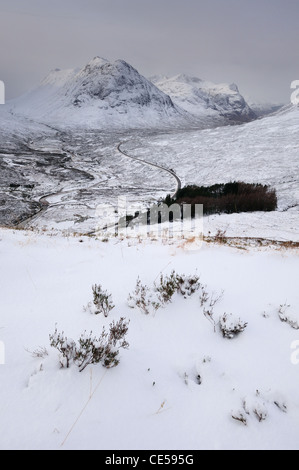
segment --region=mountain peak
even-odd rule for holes
[[[237,85],[234,83],[233,83],[229,85],[229,89],[234,92],[239,93],[239,89]]]
[[[105,59],[98,56],[96,56],[90,61],[88,63],[82,70],[86,72],[90,72],[91,71],[100,69],[106,65],[109,64],[109,61]]]
[[[87,65],[88,66],[93,66],[97,67],[102,66],[108,63],[109,61],[106,59],[99,56],[95,56]]]
[[[86,66],[81,69],[80,74],[89,77],[92,75],[96,81],[97,79],[102,80],[105,75],[107,80],[109,75],[111,77],[124,76],[128,77],[132,75],[140,76],[139,75],[138,71],[125,61],[120,59],[112,62],[100,57],[94,57]]]
[[[175,106],[170,98],[144,77],[133,67],[124,60],[117,60],[112,62],[100,57],[94,57],[87,65],[78,70],[54,71],[43,81],[39,87],[28,94],[24,98],[19,100],[19,110],[23,109],[25,114],[30,114],[35,118],[48,122],[76,124],[80,126],[109,127],[138,127],[168,125],[172,123],[186,123],[189,118],[186,112]]]

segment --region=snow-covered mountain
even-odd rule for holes
[[[152,126],[187,122],[192,118],[183,110],[178,108],[167,95],[138,73],[139,72],[123,60],[112,62],[96,57],[84,67],[78,70],[54,70],[44,79],[38,87],[13,102],[13,109],[15,113],[26,115],[45,122],[72,124],[103,128],[119,126],[129,127]]]
[[[237,122],[245,122],[250,121],[256,118],[255,114],[246,102],[244,98],[239,91],[237,85],[217,84],[182,74],[172,77],[153,76],[150,79],[157,87],[172,98],[173,102],[193,115],[197,117],[210,116],[215,118],[220,117]]]
[[[96,57],[81,69],[54,70],[34,89],[9,104],[13,113],[29,117],[37,121],[66,126],[73,125],[95,128],[123,128],[162,127],[166,126],[177,127],[187,126],[210,127],[249,121],[257,117],[240,94],[236,85],[219,85],[182,75],[171,78],[154,77],[151,81],[140,75],[138,71],[123,60],[112,62]]]

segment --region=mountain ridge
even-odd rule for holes
[[[63,126],[74,126],[97,128],[108,128],[181,127],[210,127],[232,123],[236,124],[253,120],[255,116],[239,92],[237,85],[215,84],[182,74],[171,79],[155,77],[152,82],[140,74],[135,68],[125,61],[120,59],[113,62],[97,56],[80,69],[52,70],[41,82],[38,86],[19,98],[12,101],[11,108],[15,113],[27,116],[37,121],[52,123]]]
[[[234,83],[230,84],[218,84],[195,77],[189,76],[185,74],[180,74],[172,77],[164,76],[154,76],[150,78],[156,86],[171,97],[173,102],[193,115],[197,117],[207,114],[224,118],[236,122],[248,122],[253,120],[257,117],[246,101],[244,97],[240,94],[238,86]]]
[[[191,117],[172,102],[171,98],[160,90],[139,73],[134,67],[122,60],[110,61],[96,57],[81,69],[53,70],[42,81],[39,86],[12,102],[11,106],[13,111],[40,121],[83,126],[98,127],[139,127],[180,123],[185,124],[190,123]]]

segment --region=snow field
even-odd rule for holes
[[[105,243],[90,239],[50,237],[31,233],[0,230],[0,250],[1,254],[0,339],[6,346],[5,365],[1,366],[1,449],[55,449],[61,447],[67,449],[159,449],[298,448],[299,402],[296,389],[298,368],[291,363],[291,343],[298,339],[298,332],[279,320],[278,310],[280,305],[287,303],[293,316],[298,314],[299,297],[295,279],[298,267],[298,255],[294,250],[277,252],[270,249],[251,249],[247,251],[207,244],[197,251],[185,251],[179,242],[167,245],[159,242],[128,243],[116,240]],[[168,274],[173,270],[186,275],[198,274],[210,293],[224,291],[223,299],[215,306],[215,319],[224,313],[232,313],[248,323],[247,329],[233,340],[224,339],[203,314],[198,293],[186,300],[176,295],[171,304],[150,317],[128,307],[127,296],[134,290],[138,275],[146,285],[152,285],[161,272]],[[121,351],[121,361],[119,367],[107,371],[101,365],[89,367],[81,375],[75,365],[67,370],[60,370],[57,350],[50,350],[48,336],[56,328],[76,340],[85,329],[99,335],[103,327],[123,316],[130,320],[128,339],[130,346],[129,351]],[[100,282],[112,295],[116,306],[107,319],[84,312],[83,308],[92,298],[91,285]],[[33,358],[25,349],[33,350],[45,346],[50,354],[44,358]],[[247,426],[232,419],[240,413],[246,413]],[[267,415],[266,420],[259,423],[257,413],[261,416]]]

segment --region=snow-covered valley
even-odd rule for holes
[[[298,241],[298,212],[299,208],[298,179],[299,172],[298,155],[299,142],[298,137],[299,113],[298,107],[291,107],[272,116],[239,126],[229,126],[210,129],[129,130],[125,131],[117,129],[109,131],[77,129],[73,131],[46,126],[24,118],[13,116],[4,109],[1,114],[1,194],[2,204],[0,212],[1,224],[8,226],[34,227],[81,233],[88,233],[98,227],[97,208],[103,204],[112,204],[117,207],[118,196],[127,196],[129,203],[148,204],[175,190],[176,182],[170,173],[127,158],[116,149],[121,141],[122,148],[130,155],[174,171],[183,184],[205,185],[235,181],[266,184],[276,189],[278,197],[278,211],[266,213],[247,213],[231,215],[215,215],[204,219],[204,234],[215,233],[218,229],[225,230],[229,236],[249,236]]]

